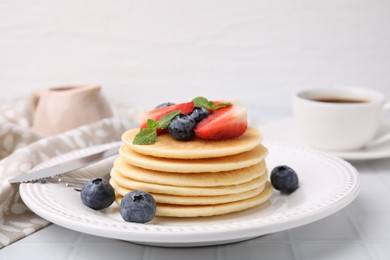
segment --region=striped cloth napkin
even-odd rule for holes
[[[24,204],[19,195],[19,184],[10,184],[8,180],[18,175],[25,174],[37,165],[49,159],[74,150],[81,149],[105,143],[120,141],[121,134],[128,129],[136,126],[135,117],[137,113],[137,109],[119,104],[112,103],[115,117],[104,119],[89,125],[85,125],[61,134],[54,136],[42,138],[30,129],[31,121],[30,103],[28,98],[19,98],[0,106],[0,157],[2,160],[0,162],[0,248],[4,247],[44,227],[50,223],[46,220],[41,218],[35,214]]]

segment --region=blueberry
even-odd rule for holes
[[[120,205],[120,213],[123,219],[128,222],[143,223],[149,222],[154,218],[156,211],[156,203],[152,195],[146,192],[142,191],[135,190],[126,194],[123,198]]]
[[[204,119],[208,117],[209,113],[208,110],[200,107],[195,107],[191,114],[190,113],[190,117],[194,119],[196,123],[197,123]]]
[[[288,166],[284,165],[282,165],[274,168],[271,173],[271,182],[274,188],[282,193],[289,194],[293,192],[298,188],[299,184],[298,176],[294,170]]]
[[[196,124],[195,120],[188,115],[183,114],[179,114],[181,115],[176,116],[171,122],[168,127],[168,130],[170,134],[174,139],[182,141],[187,141],[193,138],[195,134],[194,131]]]
[[[110,206],[115,200],[115,195],[114,188],[106,181],[100,178],[98,178],[87,182],[84,186],[81,191],[81,199],[84,204],[89,207],[93,209],[98,210],[106,208]]]
[[[169,106],[175,105],[175,103],[170,102],[167,102],[163,103],[155,107],[155,109],[160,108],[166,107]]]

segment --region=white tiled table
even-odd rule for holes
[[[95,260],[100,259],[142,259],[147,260],[151,259],[172,260],[177,259],[230,260],[241,259],[309,259],[351,259],[355,260],[380,259],[390,259],[390,160],[386,159],[366,161],[351,162],[359,171],[361,178],[361,191],[357,199],[348,206],[335,214],[313,223],[293,229],[238,243],[218,246],[191,248],[162,248],[139,245],[126,242],[93,236],[69,230],[53,224],[39,231],[4,248],[0,252],[0,259],[91,259]],[[273,119],[263,115],[257,114],[259,118]],[[279,115],[287,112],[281,110],[274,113]]]

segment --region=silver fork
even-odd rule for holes
[[[100,177],[86,178],[77,177],[63,176],[55,176],[47,178],[41,180],[40,183],[57,183],[62,184],[67,187],[71,187],[75,190],[77,191],[81,191],[81,190],[87,182],[93,179],[97,178],[101,178],[107,181],[108,182],[110,178],[110,174],[109,173]]]

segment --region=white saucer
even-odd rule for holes
[[[262,132],[263,132],[265,141],[266,140],[278,141],[295,144],[305,145],[303,140],[297,133],[295,129],[294,122],[293,118],[287,118],[269,123],[259,127]],[[349,151],[323,151],[347,160],[363,160],[378,159],[390,157],[390,141],[374,147],[372,147]],[[379,134],[390,132],[390,122],[385,122]]]

